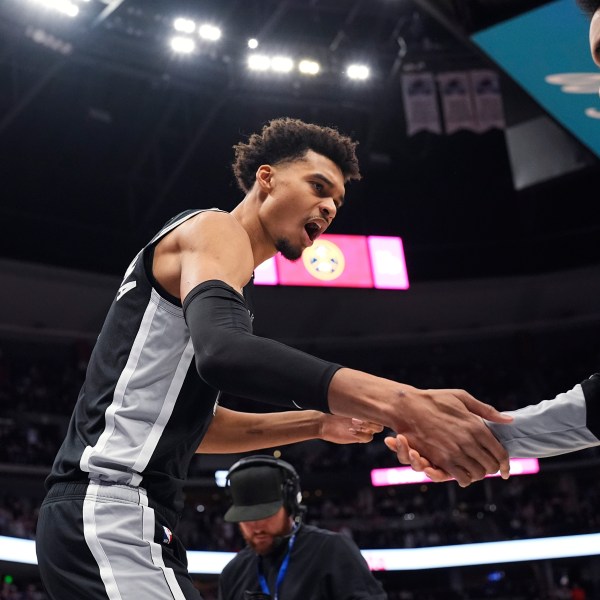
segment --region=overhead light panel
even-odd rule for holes
[[[304,59],[299,62],[298,67],[299,72],[306,75],[317,75],[320,71],[320,66],[318,62],[312,60]]]
[[[269,71],[282,74],[290,73],[294,70],[296,63],[291,57],[282,55],[269,56],[264,54],[253,53],[248,56],[248,69],[255,71]],[[304,59],[298,63],[298,68],[299,72],[305,75],[314,75],[318,74],[320,70],[320,66],[318,62],[312,60]]]
[[[266,71],[270,69],[271,65],[271,60],[268,56],[259,54],[251,54],[248,58],[248,69],[255,71]]]
[[[291,71],[294,67],[294,62],[291,58],[283,56],[276,56],[271,59],[271,69],[276,72],[283,73],[287,73]]]
[[[258,48],[259,44],[258,40],[254,38],[252,38],[248,40],[247,44],[249,49],[254,49]]]
[[[75,4],[69,0],[36,0],[38,4],[40,4],[48,8],[55,10],[72,18],[78,15],[79,11],[79,7]]]
[[[212,41],[216,41],[220,39],[222,34],[221,30],[217,27],[209,24],[204,24],[199,27],[198,32],[200,37],[205,40]]]
[[[191,34],[196,30],[196,24],[193,20],[183,17],[179,17],[174,20],[173,25],[174,29],[180,33]]]
[[[365,80],[369,78],[370,74],[370,70],[368,66],[360,64],[352,64],[347,68],[346,73],[349,78],[355,80]]]
[[[173,51],[177,53],[186,54],[193,53],[196,47],[195,42],[191,39],[186,37],[180,36],[176,36],[171,39],[170,44]]]

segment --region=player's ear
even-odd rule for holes
[[[272,183],[274,172],[274,168],[270,165],[267,164],[259,166],[259,167],[256,173],[256,181],[259,187],[260,191],[266,194],[270,193],[272,189]]]

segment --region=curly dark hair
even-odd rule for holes
[[[591,18],[600,7],[600,0],[575,0],[580,9],[590,18]]]
[[[259,165],[268,164],[273,165],[300,159],[310,150],[329,158],[341,169],[345,182],[360,179],[359,167],[355,152],[357,143],[333,128],[306,123],[298,119],[286,118],[278,118],[271,121],[264,126],[260,134],[255,133],[250,136],[247,143],[239,143],[234,146],[235,159],[232,165],[234,174],[241,189],[246,193],[252,188]]]

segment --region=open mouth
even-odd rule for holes
[[[318,223],[314,222],[310,222],[305,225],[305,229],[311,241],[313,241],[320,235],[322,227]]]

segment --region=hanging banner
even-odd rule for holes
[[[505,121],[499,76],[495,71],[487,69],[473,70],[469,72],[472,94],[478,126],[478,131],[482,133],[494,128],[501,129],[505,129]]]
[[[460,130],[478,131],[478,125],[473,101],[471,93],[471,83],[468,73],[464,71],[457,72],[438,73],[437,78],[441,99],[446,134],[451,134]]]
[[[402,91],[407,131],[407,135],[411,136],[420,131],[427,131],[440,134],[442,129],[434,79],[432,73],[420,73],[416,74],[402,74]]]

